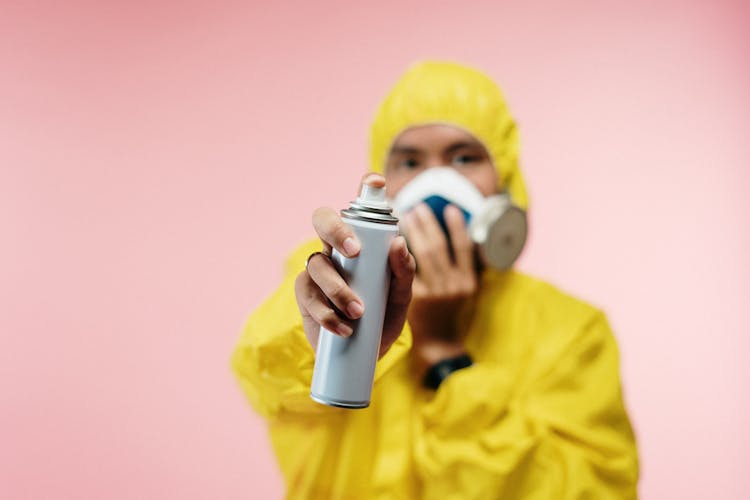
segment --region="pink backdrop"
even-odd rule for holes
[[[750,489],[750,317],[749,146],[750,118],[749,13],[746,2],[486,2],[386,2],[354,9],[349,2],[243,2],[23,2],[0,3],[0,498],[279,498],[283,490],[262,421],[249,410],[230,373],[228,359],[245,317],[279,281],[282,254],[310,232],[309,212],[320,203],[340,207],[351,197],[366,163],[366,129],[377,101],[409,62],[424,57],[453,58],[483,67],[502,84],[521,126],[524,165],[532,198],[532,239],[519,266],[603,307],[609,313],[621,346],[626,396],[640,442],[644,499],[744,499]]]

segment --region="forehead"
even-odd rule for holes
[[[482,146],[481,142],[468,132],[458,127],[445,124],[430,124],[411,127],[402,132],[395,140],[392,147],[392,151],[405,149],[418,150],[438,149],[451,146],[457,143],[463,143],[470,146]]]

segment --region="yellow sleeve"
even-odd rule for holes
[[[523,378],[496,364],[479,362],[448,377],[423,409],[424,428],[416,448],[415,460],[421,475],[425,498],[488,498],[625,499],[636,498],[638,469],[635,439],[622,401],[617,347],[606,319],[601,312],[597,312],[556,353],[545,353],[528,371],[535,375],[520,383]]]
[[[298,273],[302,271],[308,254],[321,248],[320,242],[314,241],[300,246],[287,261],[286,275],[278,289],[252,313],[246,324],[232,357],[231,364],[242,388],[254,409],[264,417],[271,419],[279,415],[281,411],[310,414],[324,413],[328,408],[311,400],[309,394],[315,358],[315,354],[304,333],[301,315],[296,303],[294,284]],[[387,353],[377,362],[375,378],[376,383],[409,349],[410,341],[403,333]]]

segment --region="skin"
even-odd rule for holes
[[[364,304],[338,273],[328,256],[318,254],[309,259],[307,268],[296,277],[295,292],[298,307],[302,316],[305,334],[314,350],[317,346],[320,326],[346,338],[353,333],[353,322],[364,314]],[[392,241],[389,251],[389,262],[392,273],[379,356],[383,356],[401,333],[412,294],[411,289],[416,269],[415,258],[409,253],[404,236],[398,236]],[[327,207],[321,207],[314,211],[312,219],[313,226],[323,245],[323,254],[330,255],[333,248],[349,258],[359,255],[361,246],[351,228],[342,221],[337,211]],[[383,187],[386,178],[378,174],[367,174],[362,181],[375,187]]]
[[[444,214],[449,233],[449,240],[444,234],[431,210],[423,204],[400,220],[400,229],[409,242],[408,250],[404,236],[395,237],[388,254],[392,275],[380,354],[385,354],[401,332],[404,322],[408,318],[414,338],[412,353],[417,376],[422,377],[427,368],[438,361],[464,353],[460,328],[455,321],[458,310],[478,292],[478,279],[474,245],[467,233],[463,217],[455,206],[447,206]],[[484,196],[497,192],[497,173],[484,146],[468,132],[452,126],[435,124],[409,128],[397,137],[388,156],[384,177],[377,174],[367,174],[362,181],[380,187],[385,183],[389,196],[393,197],[412,179],[427,169],[439,166],[451,166],[473,183]],[[321,325],[342,336],[351,336],[353,321],[362,316],[364,305],[346,284],[326,256],[317,255],[310,259],[307,269],[298,275],[295,289],[298,306],[302,315],[305,334],[314,350],[317,345],[318,330]],[[332,247],[350,258],[358,255],[360,247],[355,235],[332,208],[318,208],[313,215],[313,225],[324,246],[324,253],[330,254]]]

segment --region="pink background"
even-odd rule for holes
[[[745,499],[750,489],[750,240],[749,223],[750,12],[745,1],[631,2],[386,2],[354,8],[350,2],[235,2],[1,2],[0,9],[0,498],[278,498],[284,492],[262,421],[251,412],[230,373],[228,360],[245,317],[278,283],[283,255],[310,232],[309,213],[318,204],[340,207],[351,198],[366,163],[366,130],[377,102],[410,61],[426,57],[452,58],[482,67],[502,84],[521,128],[524,166],[532,199],[532,239],[519,266],[605,308],[620,342],[626,397],[640,442],[644,499]]]

